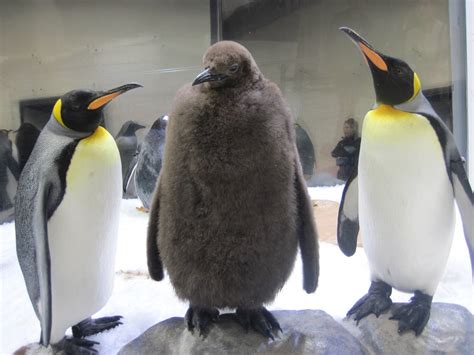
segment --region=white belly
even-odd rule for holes
[[[359,164],[359,216],[360,228],[371,271],[372,280],[382,280],[399,290],[407,292],[421,291],[428,294],[433,295],[445,269],[452,241],[454,226],[454,204],[452,187],[447,174],[441,148],[435,133],[425,117],[405,114],[394,119],[382,119],[372,111],[365,118]]]
[[[67,184],[66,193],[60,205],[48,222],[48,232],[51,264],[52,320],[51,342],[54,343],[62,339],[67,328],[89,317],[104,306],[111,294],[113,288],[119,212],[121,197],[121,168],[119,155],[115,143],[103,146],[103,142],[93,140],[88,142],[81,141],[77,147],[67,174]]]

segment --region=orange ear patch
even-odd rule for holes
[[[113,93],[103,96],[100,97],[91,102],[88,107],[88,110],[94,110],[99,108],[103,106],[109,102],[113,99],[121,94],[123,92],[118,91],[118,92]]]
[[[385,71],[389,71],[387,65],[380,55],[362,43],[360,41],[358,44],[362,51],[365,55],[375,66],[381,70]]]

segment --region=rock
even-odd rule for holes
[[[416,338],[414,332],[409,332],[402,335],[398,335],[398,321],[388,320],[392,312],[385,313],[377,319],[373,314],[361,320],[358,326],[352,319],[344,320],[343,324],[368,350],[372,354],[474,354],[474,316],[465,308],[458,305],[443,303],[433,303],[430,318],[422,334]],[[402,304],[393,304],[392,310],[401,305]]]
[[[189,332],[186,328],[183,318],[171,318],[155,325],[123,348],[119,354],[149,354],[154,353],[177,354],[219,354],[230,353],[249,354],[260,353],[283,354],[450,354],[474,354],[474,316],[462,306],[443,303],[433,303],[430,319],[422,334],[417,338],[412,331],[399,336],[397,331],[399,322],[390,320],[391,311],[376,318],[373,314],[360,321],[359,326],[351,319],[342,321],[342,326],[326,313],[319,310],[289,311],[273,311],[284,331],[274,342],[252,331],[246,333],[236,321],[233,314],[222,315],[219,321],[211,326],[207,335],[203,338]],[[401,305],[393,304],[392,310]]]
[[[155,325],[120,350],[119,354],[123,355],[140,354],[223,354],[227,353],[250,354],[258,353],[287,354],[363,354],[367,353],[357,340],[328,314],[319,310],[306,310],[302,311],[276,311],[272,312],[280,322],[283,332],[272,341],[253,331],[245,332],[235,319],[233,314],[222,315],[217,323],[212,324],[207,335],[203,338],[198,336],[198,332],[191,333],[186,329],[184,318],[171,318]]]
[[[67,355],[63,352],[65,351],[56,352],[54,351],[52,346],[45,347],[37,343],[33,343],[24,346],[20,348],[13,353],[13,355]]]

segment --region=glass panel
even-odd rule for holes
[[[23,0],[19,1],[1,1],[0,9],[0,122],[2,146],[5,142],[5,154],[12,155],[22,166],[32,149],[40,130],[48,120],[58,97],[73,89],[107,90],[129,82],[137,82],[143,85],[144,89],[133,91],[115,101],[104,109],[105,126],[115,136],[126,121],[133,120],[149,128],[157,118],[167,113],[177,89],[194,78],[201,68],[201,59],[210,42],[210,17],[209,2],[186,0],[94,1],[45,1]],[[10,170],[0,165],[0,223],[12,219],[12,203],[16,185]],[[138,140],[143,140],[148,128],[137,131]],[[125,174],[128,161],[122,160]]]
[[[128,93],[126,98],[117,100],[105,110],[107,128],[115,135],[124,122],[132,119],[149,125],[159,116],[167,112],[177,89],[185,83],[190,81],[200,69],[202,55],[209,45],[210,39],[209,3],[205,1],[182,0],[100,1],[44,1],[25,0],[21,1],[2,1],[0,15],[0,74],[0,128],[17,129],[20,123],[19,102],[23,100],[40,99],[59,96],[70,90],[80,88],[107,89],[129,82],[138,82],[147,89]],[[113,121],[106,118],[113,116]]]
[[[354,161],[351,152],[358,143],[357,138],[351,137],[357,126],[347,120],[355,119],[360,129],[365,113],[373,106],[375,99],[371,75],[359,52],[338,28],[342,26],[351,27],[368,40],[382,53],[405,60],[419,74],[425,94],[448,125],[452,129],[450,30],[448,2],[444,0],[426,1],[397,1],[358,0],[336,1],[322,0],[316,1],[222,0],[222,27],[223,39],[237,40],[249,48],[266,77],[278,84],[288,100],[299,127],[307,133],[315,152],[315,172],[307,183],[311,186],[333,184],[340,178],[345,178]]]

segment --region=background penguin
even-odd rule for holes
[[[19,180],[15,208],[16,215],[15,219],[18,257],[32,305],[41,324],[41,345],[55,344],[69,352],[94,353],[93,345],[98,343],[80,338],[118,326],[120,317],[109,317],[93,320],[88,318],[105,305],[112,291],[114,278],[114,265],[121,194],[121,167],[119,153],[113,138],[103,127],[99,127],[102,110],[107,103],[119,95],[140,85],[128,84],[105,92],[78,90],[68,92],[57,101],[50,119],[42,131]],[[72,325],[74,338],[64,338],[65,331]]]
[[[153,194],[162,165],[163,154],[165,143],[165,139],[168,116],[162,116],[155,121],[142,142],[140,152],[138,153],[136,166],[131,168],[134,169],[134,176],[128,179],[133,179],[138,198],[139,198],[143,205],[144,210],[148,211],[150,207]],[[127,175],[131,175],[130,171]]]
[[[163,263],[179,298],[191,302],[186,317],[188,329],[198,328],[200,333],[204,332],[209,322],[216,319],[219,312],[217,308],[236,308],[237,318],[246,330],[251,326],[265,336],[273,338],[271,331],[280,329],[278,322],[262,305],[272,301],[291,273],[299,243],[302,255],[304,275],[303,287],[309,293],[316,291],[318,276],[318,245],[311,201],[308,195],[297,153],[292,116],[277,86],[264,78],[248,50],[235,42],[223,41],[212,45],[204,56],[204,70],[195,80],[178,91],[169,118],[163,164],[151,207],[147,246],[149,273],[154,280],[163,279]]]
[[[315,154],[313,145],[310,138],[308,134],[299,124],[295,124],[296,143],[301,164],[305,180],[310,180],[314,172],[315,164]]]
[[[14,199],[17,183],[20,173],[19,165],[13,156],[13,147],[8,135],[9,131],[5,130],[0,130],[0,224],[12,221],[14,216]]]
[[[27,122],[23,122],[16,133],[15,142],[18,152],[18,162],[20,167],[20,171],[22,171],[29,157],[40,134],[40,130],[32,124]]]
[[[125,185],[126,174],[131,164],[138,147],[138,139],[136,135],[136,131],[146,127],[133,121],[126,121],[122,126],[115,138],[116,143],[119,150],[121,160],[122,164],[122,178]],[[135,198],[137,194],[133,193],[128,193],[124,190],[124,197],[129,198]]]
[[[382,54],[374,49],[369,43],[349,28],[341,28],[356,44],[366,59],[372,73],[377,101],[374,109],[368,112],[364,121],[358,167],[349,179],[344,190],[339,213],[338,230],[338,242],[342,251],[349,256],[355,252],[359,225],[364,239],[364,249],[368,257],[372,282],[368,293],[356,303],[348,313],[357,321],[372,313],[377,316],[390,308],[392,302],[390,298],[392,287],[404,292],[413,292],[414,296],[409,303],[395,310],[391,319],[398,320],[399,334],[411,329],[419,336],[429,318],[432,298],[444,271],[451,245],[455,221],[454,202],[455,197],[462,217],[465,236],[474,270],[474,255],[473,194],[460,156],[451,133],[432,108],[422,93],[420,79],[405,62]]]

